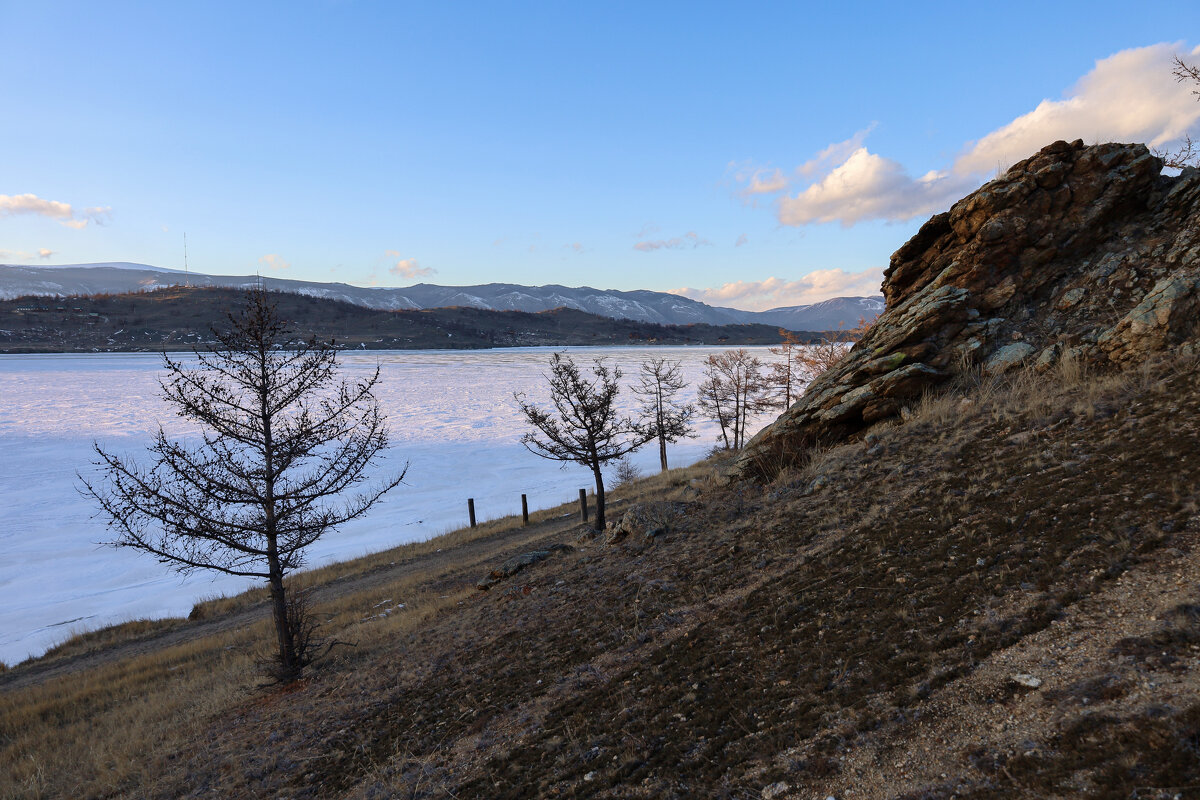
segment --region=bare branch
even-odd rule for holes
[[[352,491],[365,482],[367,470],[388,443],[387,427],[372,391],[380,373],[353,384],[336,381],[336,351],[327,343],[297,340],[262,289],[248,292],[244,309],[228,315],[229,329],[213,332],[218,344],[197,353],[195,366],[163,356],[167,373],[160,383],[164,398],[183,416],[205,429],[201,443],[189,444],[169,440],[161,429],[149,449],[150,462],[142,467],[95,446],[102,481],[80,476],[83,491],[95,499],[115,536],[112,545],[137,549],[182,572],[203,569],[268,580],[273,602],[281,674],[296,677],[307,662],[303,642],[294,638],[305,629],[290,618],[283,578],[303,563],[303,549],[339,526],[362,515],[403,479],[405,469],[370,488]]]
[[[591,379],[584,377],[571,357],[558,352],[551,357],[548,380],[554,413],[527,402],[522,394],[513,395],[522,413],[534,430],[523,435],[520,442],[531,452],[546,459],[580,464],[592,470],[596,486],[596,528],[604,528],[604,487],[602,469],[604,464],[616,460],[641,447],[657,435],[656,429],[631,418],[618,416],[615,404],[620,388],[621,371],[617,368],[610,369],[602,358],[593,362]]]

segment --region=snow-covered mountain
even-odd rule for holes
[[[807,305],[774,308],[760,312],[739,312],[754,314],[753,322],[776,325],[792,330],[810,330],[817,331],[851,329],[857,326],[862,319],[869,321],[883,313],[885,306],[883,296],[875,297],[838,297]]]
[[[712,306],[674,294],[644,290],[624,291],[550,285],[536,287],[499,283],[470,286],[443,286],[423,283],[401,288],[352,286],[347,284],[311,282],[263,276],[260,281],[269,289],[343,301],[370,308],[390,310],[424,309],[457,306],[533,312],[565,307],[614,318],[669,324],[707,323],[716,325],[746,323],[772,324],[794,330],[833,330],[853,327],[861,317],[872,318],[883,310],[883,298],[836,298],[806,306],[784,307],[758,312]],[[0,300],[28,295],[59,296],[146,291],[179,285],[249,288],[261,279],[257,276],[209,275],[123,262],[53,266],[0,265]]]

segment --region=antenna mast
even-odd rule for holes
[[[187,250],[187,246],[186,231],[183,235],[184,255],[185,286],[189,286],[190,284],[188,277],[189,273],[188,269]]]

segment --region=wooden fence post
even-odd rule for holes
[[[476,515],[474,503],[474,498],[468,498],[468,509],[471,529],[476,527]]]
[[[588,521],[588,511],[586,493],[586,489],[579,489],[579,496],[582,520],[585,525]]]
[[[523,526],[529,526],[529,515],[527,498],[526,494],[522,494],[521,497],[522,512]]]

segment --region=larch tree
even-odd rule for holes
[[[763,362],[742,348],[708,356],[706,361],[705,378],[699,388],[699,405],[701,412],[718,423],[721,439],[726,449],[740,450],[747,440],[749,417],[768,407],[764,399],[766,386],[762,373]]]
[[[842,360],[858,340],[865,336],[878,317],[869,320],[862,316],[855,328],[840,331],[822,339],[818,342],[799,347],[795,351],[794,356],[800,378],[807,385]]]
[[[642,419],[655,429],[659,447],[661,471],[668,470],[667,445],[686,437],[693,436],[691,423],[697,413],[693,405],[679,402],[677,398],[679,393],[687,384],[683,377],[682,363],[664,358],[654,358],[640,364],[639,383],[630,386],[630,390],[640,398]]]
[[[402,481],[405,469],[373,485],[365,486],[367,470],[388,444],[388,429],[373,393],[380,371],[354,384],[337,380],[333,343],[299,339],[279,316],[268,294],[261,288],[248,292],[244,309],[228,315],[229,330],[213,330],[216,343],[195,351],[195,362],[174,359],[164,353],[166,375],[160,382],[164,398],[185,419],[199,426],[200,439],[173,441],[160,429],[143,464],[94,446],[100,476],[80,476],[84,493],[94,497],[116,538],[111,544],[148,553],[180,572],[205,570],[265,580],[270,591],[277,649],[276,681],[294,681],[313,657],[310,623],[301,604],[289,595],[283,579],[303,564],[305,549],[335,528],[366,513],[384,494]]]
[[[805,353],[798,337],[792,332],[780,327],[779,332],[783,342],[777,347],[769,348],[769,352],[777,356],[781,356],[782,360],[771,363],[766,380],[769,387],[767,401],[773,407],[784,409],[789,408],[794,400],[800,396],[805,379],[801,358]]]
[[[1166,167],[1182,169],[1188,167],[1200,166],[1200,150],[1194,142],[1190,135],[1185,135],[1177,149],[1172,151],[1155,151],[1156,155],[1162,159]],[[1172,74],[1177,82],[1190,83],[1200,86],[1200,65],[1186,63],[1181,57],[1176,56],[1173,61]],[[1200,100],[1200,87],[1193,90],[1192,94]]]
[[[605,526],[605,492],[602,467],[640,448],[657,435],[656,429],[631,417],[619,415],[616,406],[622,374],[619,368],[609,368],[600,357],[593,362],[591,378],[585,376],[570,356],[556,352],[549,361],[550,372],[545,376],[549,384],[552,409],[545,409],[531,403],[520,393],[514,395],[524,417],[533,429],[522,436],[521,442],[531,453],[550,460],[577,463],[590,469],[594,475],[596,504],[595,528],[602,531]]]

